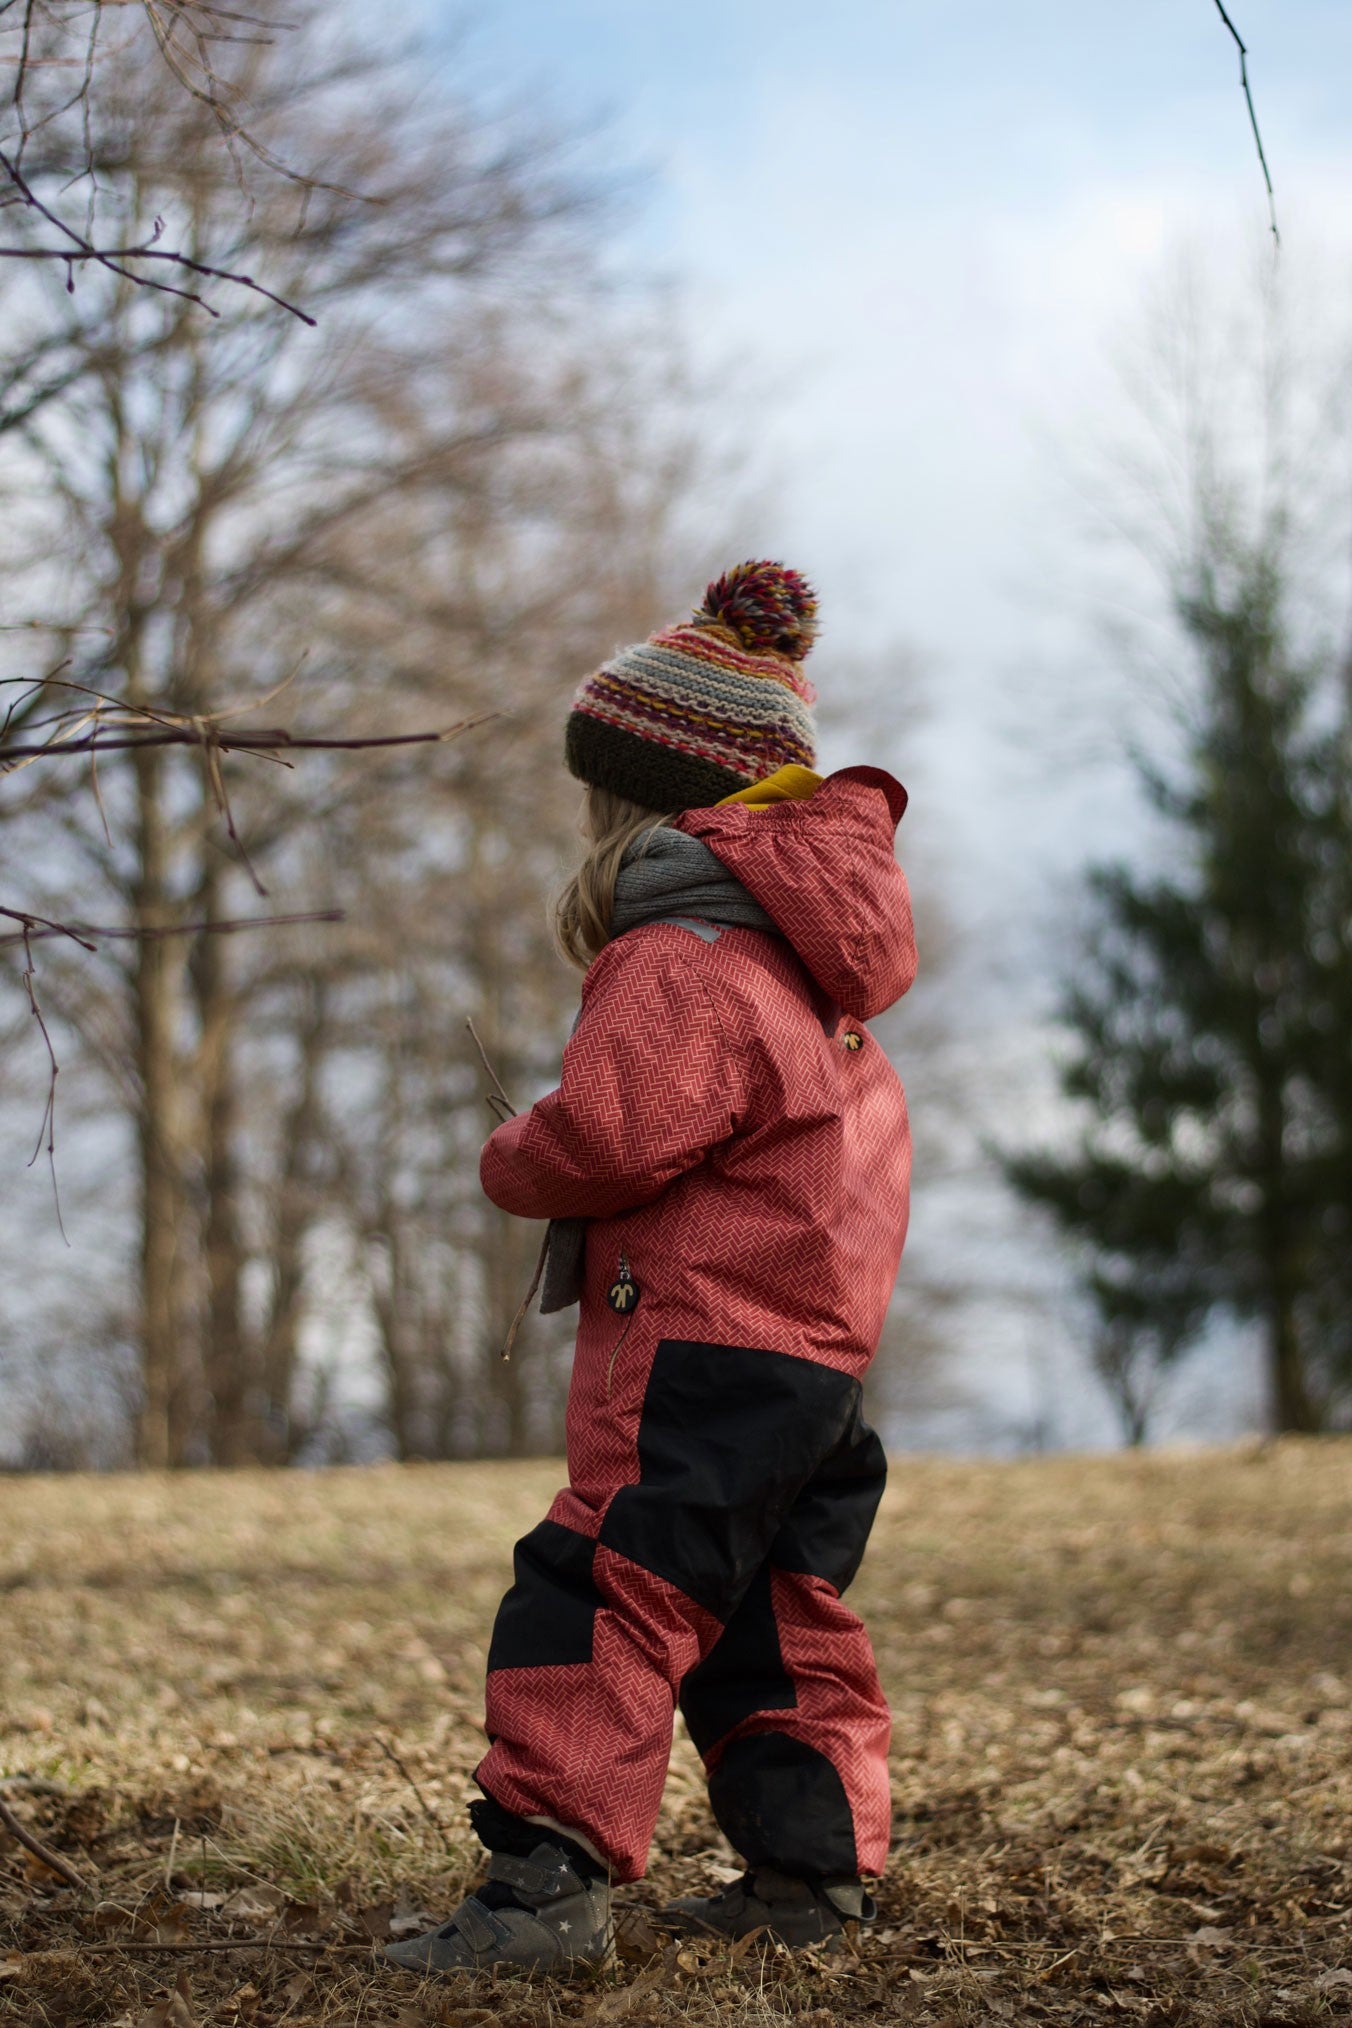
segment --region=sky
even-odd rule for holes
[[[824,633],[816,680],[829,688],[831,646],[916,649],[939,709],[928,739],[943,761],[934,792],[985,811],[959,856],[1007,858],[1003,817],[1033,831],[1040,866],[1065,864],[1086,823],[1122,821],[1101,783],[1031,778],[1018,734],[1021,699],[1040,687],[1059,712],[1067,671],[1097,651],[1078,550],[1086,515],[1069,470],[1112,403],[1110,354],[1171,250],[1189,239],[1247,265],[1262,241],[1268,212],[1231,39],[1212,0],[969,0],[720,0],[487,0],[469,45],[486,72],[571,120],[603,119],[609,160],[646,171],[645,197],[630,228],[633,256],[679,277],[696,350],[771,391],[760,450],[775,478],[758,530],[770,552],[801,561],[822,592]],[[1238,0],[1289,263],[1315,243],[1348,242],[1352,205],[1352,8],[1343,0]]]
[[[1230,36],[1211,0],[664,0],[388,0],[417,10],[444,42],[446,71],[471,91],[592,134],[587,154],[630,191],[616,259],[637,274],[671,276],[684,337],[708,377],[755,417],[753,549],[805,568],[821,592],[823,635],[811,667],[826,704],[860,654],[875,658],[881,699],[896,668],[896,709],[879,708],[864,757],[838,733],[826,740],[827,763],[882,758],[913,792],[900,841],[916,895],[922,958],[942,943],[951,955],[943,1018],[953,1025],[958,1070],[982,1096],[970,1138],[1017,1139],[1042,1119],[1052,1091],[1048,1016],[1083,865],[1103,853],[1146,849],[1140,810],[1120,754],[1127,679],[1104,641],[1107,622],[1152,614],[1152,592],[1132,563],[1106,561],[1084,475],[1121,419],[1115,364],[1180,246],[1202,247],[1213,271],[1242,277],[1270,259],[1266,201]],[[980,1406],[953,1432],[930,1422],[893,1440],[996,1444],[1041,1424],[1050,1443],[1109,1441],[1112,1424],[1076,1373],[1066,1331],[1048,1330],[1066,1279],[1051,1248],[1015,1221],[990,1172],[935,1184],[924,1102],[914,1108],[920,1164],[906,1272],[987,1274],[989,1285],[968,1316],[961,1382]],[[1234,0],[1275,187],[1284,269],[1352,299],[1352,0]],[[1255,1415],[1254,1395],[1211,1386],[1207,1353],[1186,1372],[1165,1428],[1226,1433],[1205,1402],[1223,1402],[1236,1427]],[[909,1083],[906,1024],[901,1016],[887,1041]]]
[[[1051,1095],[1047,1019],[1079,872],[1088,858],[1139,848],[1142,817],[1120,754],[1124,678],[1105,642],[1111,621],[1151,622],[1155,593],[1126,557],[1119,573],[1095,541],[1094,446],[1113,437],[1122,403],[1116,362],[1183,247],[1198,249],[1215,273],[1245,276],[1271,260],[1267,202],[1240,84],[1238,53],[1213,0],[803,0],[487,0],[457,60],[569,122],[602,121],[601,160],[644,175],[624,257],[676,277],[688,338],[705,366],[764,393],[756,455],[773,475],[755,524],[758,549],[806,568],[822,595],[823,639],[812,664],[820,690],[860,650],[921,669],[927,708],[916,712],[906,685],[874,741],[914,790],[902,840],[924,849],[917,915],[942,910],[963,992],[949,997],[975,1051],[1002,1072],[1007,1094],[988,1127],[1034,1120]],[[1285,271],[1352,278],[1352,7],[1347,0],[1233,0],[1276,192]],[[920,1191],[912,1253],[1027,1245],[983,1194]],[[1065,1391],[1041,1326],[1010,1326],[1001,1413],[1026,1424]],[[1082,1441],[1106,1434],[1101,1408],[1067,1413],[1053,1440]],[[1196,1427],[1205,1360],[1179,1395],[1179,1426]],[[1056,1267],[1023,1254],[1010,1268],[1033,1283]]]

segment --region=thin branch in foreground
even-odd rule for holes
[[[1239,52],[1241,85],[1244,93],[1253,134],[1268,196],[1270,227],[1276,247],[1280,249],[1280,238],[1275,209],[1275,194],[1257,118],[1247,72],[1247,49],[1222,0],[1215,0],[1215,5]]]
[[[21,980],[27,996],[30,1012],[37,1024],[49,1063],[48,1086],[35,1148],[27,1166],[32,1167],[46,1145],[57,1223],[63,1242],[69,1245],[62,1214],[55,1162],[56,1091],[59,1065],[54,1046],[37,997],[35,985],[36,970],[31,948],[32,935],[30,927],[26,922],[16,939],[23,943],[25,959]]]
[[[428,1821],[443,1840],[447,1834],[446,1828],[428,1802],[420,1787],[393,1746],[384,1738],[377,1734],[374,1739],[379,1748],[392,1763],[409,1787]]]
[[[59,1854],[49,1848],[20,1822],[3,1799],[0,1797],[0,1822],[9,1833],[37,1859],[70,1886],[83,1894],[89,1891],[88,1884],[78,1872]]]
[[[0,916],[29,925],[20,931],[0,936],[0,947],[58,937],[70,938],[89,951],[97,951],[99,940],[114,940],[151,942],[188,934],[228,934],[265,927],[291,926],[314,923],[333,923],[345,920],[345,912],[339,909],[216,920],[195,920],[187,923],[145,927],[97,925],[51,921],[0,906]]]
[[[212,732],[211,743],[222,753],[238,752],[260,754],[310,750],[355,751],[449,742],[462,733],[503,715],[492,711],[436,731],[358,737],[301,736],[276,728],[243,729],[233,733]],[[105,752],[163,746],[187,746],[207,744],[206,736],[188,725],[167,726],[152,733],[119,733],[111,736],[104,730],[66,741],[57,740],[0,747],[0,771],[15,762],[87,752]]]
[[[183,253],[157,247],[159,221],[150,240],[126,247],[99,248],[41,201],[25,179],[16,162],[0,150],[0,167],[27,206],[31,207],[71,244],[64,247],[29,248],[0,246],[0,259],[60,261],[67,265],[67,292],[74,292],[74,267],[91,262],[134,284],[193,303],[216,319],[221,314],[198,292],[136,272],[124,263],[153,261],[168,264],[183,272],[249,289],[314,329],[318,320],[244,273],[223,269],[199,261]]]
[[[98,951],[98,939],[148,941],[189,934],[227,934],[252,928],[344,920],[343,910],[334,910],[145,927],[92,925],[54,921],[0,905],[0,916],[20,924],[19,931],[0,936],[0,947],[22,944],[25,961],[20,977],[27,995],[30,1011],[38,1026],[49,1062],[48,1087],[35,1149],[28,1165],[30,1169],[46,1145],[58,1228],[67,1247],[70,1243],[64,1226],[55,1160],[56,1087],[60,1064],[36,994],[32,943],[54,937],[69,939],[90,952]],[[0,1802],[0,1819],[21,1835]],[[52,1857],[40,1850],[37,1855],[54,1864]],[[83,1886],[72,1873],[70,1882]]]

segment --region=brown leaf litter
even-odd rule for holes
[[[0,2023],[30,2028],[562,2028],[710,2028],[725,2021],[813,2028],[894,2019],[957,2028],[977,2024],[1129,2021],[1145,2028],[1290,2028],[1352,2020],[1352,1443],[1326,1439],[1196,1453],[985,1464],[899,1458],[858,1592],[894,1706],[895,1837],[876,1926],[837,1952],[790,1953],[769,1943],[668,1942],[650,1915],[667,1896],[728,1878],[734,1860],[712,1823],[690,1742],[678,1736],[649,1879],[623,1895],[616,1969],[566,1982],[460,1978],[424,1984],[381,1963],[379,1947],[448,1911],[477,1872],[464,1812],[482,1742],[479,1695],[486,1640],[514,1538],[537,1520],[557,1484],[557,1464],[0,1482],[0,1799],[33,1839],[88,1884],[82,1893],[0,1829]]]

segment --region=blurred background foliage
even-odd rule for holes
[[[227,762],[236,850],[203,751],[168,748],[10,769],[0,809],[5,903],[34,917],[136,929],[91,951],[60,936],[0,949],[5,1058],[0,1462],[27,1467],[521,1455],[559,1446],[568,1321],[530,1319],[510,1365],[498,1353],[538,1239],[480,1199],[475,1155],[489,1121],[469,1017],[518,1105],[550,1084],[576,993],[547,936],[547,898],[574,850],[575,793],[557,758],[571,685],[612,648],[679,612],[727,557],[781,546],[763,422],[780,398],[744,358],[709,363],[672,280],[621,255],[640,189],[598,135],[467,88],[417,40],[298,0],[264,0],[261,31],[168,64],[157,9],[131,9],[72,81],[69,10],[40,6],[14,158],[48,215],[15,197],[3,212],[14,248],[52,246],[55,217],[76,218],[86,247],[141,248],[142,258],[0,261],[0,590],[11,747],[59,707],[45,671],[153,714],[372,738],[484,719],[445,746]],[[1025,1085],[1029,1025],[999,968],[965,937],[956,837],[924,814],[946,795],[938,749],[963,738],[924,654],[907,642],[835,649],[822,716],[829,754],[897,766],[916,797],[901,839],[921,915],[923,983],[879,1028],[909,1088],[917,1136],[917,1224],[873,1386],[889,1439],[1017,1448],[1058,1441],[1054,1395],[1079,1389],[1132,1441],[1152,1433],[1171,1370],[1200,1353],[1223,1381],[1260,1342],[1271,1426],[1308,1430],[1345,1424],[1352,1396],[1350,658],[1337,624],[1346,568],[1349,326],[1317,353],[1300,342],[1300,301],[1266,257],[1255,281],[1178,279],[1141,313],[1130,454],[1100,457],[1088,490],[1114,546],[1146,556],[1164,598],[1151,638],[1153,717],[1129,730],[1144,817],[1139,852],[1093,871],[1039,939],[1038,968],[1067,987],[1033,1024],[1038,1073]],[[23,982],[29,968],[61,1066],[55,1159],[69,1248],[44,1181],[22,1171],[49,1079]],[[1026,1414],[990,1406],[1012,1319],[1035,1381]],[[152,247],[263,282],[317,327],[248,287],[153,264]],[[217,930],[268,912],[342,912],[342,921]],[[1072,1361],[1039,1379],[1043,1346],[1059,1333]],[[146,281],[203,289],[216,314]],[[1033,766],[1065,766],[1050,733]]]

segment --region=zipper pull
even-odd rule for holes
[[[629,1315],[635,1310],[640,1299],[640,1290],[631,1273],[627,1257],[621,1252],[617,1277],[608,1288],[606,1301],[613,1311],[620,1315]]]

